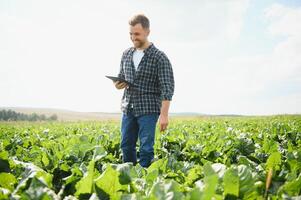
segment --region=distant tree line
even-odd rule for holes
[[[39,115],[35,113],[29,114],[27,114],[16,112],[12,110],[0,110],[0,121],[53,121],[57,120],[57,116],[58,115],[54,114],[49,117],[47,117],[43,114]]]

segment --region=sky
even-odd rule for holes
[[[175,80],[175,91],[169,112],[195,112],[209,114],[232,114],[255,115],[290,114],[301,113],[301,0],[189,0],[185,1],[175,0],[113,0],[109,1],[93,0],[86,1],[82,0],[0,0],[0,107],[32,107],[55,108],[86,112],[120,112],[120,104],[123,91],[115,89],[112,83],[105,75],[117,75],[123,51],[131,46],[128,21],[134,14],[143,13],[150,19],[150,32],[149,41],[166,54],[172,64]]]

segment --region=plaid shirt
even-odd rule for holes
[[[135,116],[138,116],[146,114],[156,113],[160,114],[162,100],[167,100],[171,101],[174,91],[174,80],[172,67],[170,62],[165,53],[157,49],[152,43],[148,48],[144,50],[144,55],[139,64],[139,65],[136,71],[133,61],[133,55],[135,48],[133,47],[129,48],[123,52],[120,67],[119,77],[123,78],[134,85],[125,89],[124,93],[122,98],[121,109],[123,113],[127,113],[131,110]]]

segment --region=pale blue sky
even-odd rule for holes
[[[151,25],[150,41],[167,54],[173,66],[176,83],[176,88],[170,112],[195,112],[213,114],[264,114],[301,113],[301,0],[245,0],[159,1],[118,0],[106,1],[93,0],[89,1],[77,0],[54,1],[36,0],[1,0],[0,8],[0,106],[44,107],[68,109],[78,111],[119,112],[122,92],[115,90],[111,82],[103,76],[117,74],[122,51],[131,46],[128,31],[128,18],[137,13],[143,13],[149,17]]]

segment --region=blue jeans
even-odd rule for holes
[[[121,148],[123,155],[123,162],[131,162],[135,165],[137,162],[136,149],[136,145],[138,137],[140,142],[139,157],[139,164],[144,167],[148,167],[151,163],[151,162],[154,157],[154,150],[153,145],[154,147],[155,133],[156,125],[159,115],[157,114],[152,114],[144,115],[136,117],[130,112],[127,114],[123,114],[122,118],[121,131]]]

